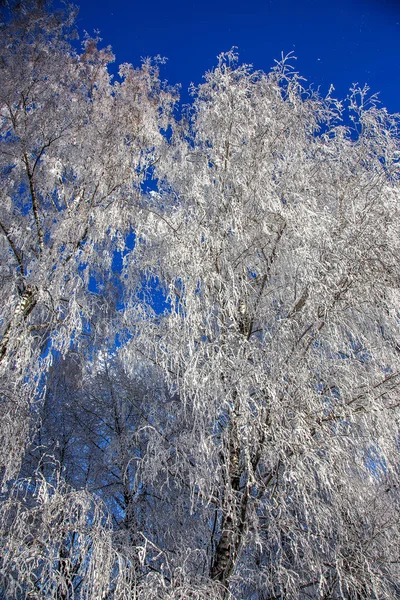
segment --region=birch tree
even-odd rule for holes
[[[82,52],[75,51],[69,43],[74,31],[75,11],[51,12],[43,2],[20,2],[9,10],[4,9],[1,37],[0,147],[1,175],[0,243],[2,248],[1,271],[1,289],[2,299],[0,357],[2,407],[1,411],[2,443],[0,458],[5,480],[16,472],[29,430],[32,399],[40,395],[53,350],[64,353],[90,321],[91,305],[86,292],[91,274],[110,270],[114,250],[122,248],[124,232],[131,231],[141,183],[156,157],[156,146],[161,138],[160,127],[167,127],[171,95],[161,89],[157,76],[157,68],[148,62],[138,69],[126,64],[120,67],[120,81],[113,84],[106,65],[114,58],[109,48],[97,49],[98,39],[85,38]]]
[[[368,90],[354,87],[349,96],[350,127],[342,123],[344,104],[303,89],[302,80],[283,59],[268,75],[237,64],[234,52],[221,55],[219,65],[195,91],[187,127],[177,134],[158,171],[160,190],[149,199],[155,213],[143,245],[142,267],[162,284],[171,309],[162,316],[140,315],[137,299],[127,313],[138,333],[125,350],[127,360],[136,351],[158,365],[181,405],[172,419],[186,419],[191,426],[175,436],[176,457],[192,493],[191,511],[203,522],[202,548],[208,560],[207,575],[216,587],[215,596],[243,598],[395,598],[398,593],[398,519],[395,483],[398,477],[399,361],[399,153],[398,120],[368,97]],[[156,460],[164,470],[169,459],[159,452]]]

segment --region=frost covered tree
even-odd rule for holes
[[[157,77],[157,69],[147,62],[139,70],[123,64],[120,69],[120,81],[113,84],[106,65],[113,59],[110,49],[97,49],[97,40],[86,38],[82,52],[75,51],[70,44],[74,31],[75,11],[50,12],[43,2],[21,2],[3,10],[1,30],[0,155],[1,196],[0,221],[2,314],[1,319],[0,366],[2,443],[0,461],[6,478],[17,471],[28,430],[32,401],[43,390],[45,374],[53,351],[64,353],[74,338],[90,320],[91,305],[87,293],[89,277],[97,270],[109,271],[120,236],[131,228],[141,183],[148,169],[157,158],[155,148],[159,144],[161,127],[167,127],[171,95],[162,90]]]
[[[159,366],[180,404],[170,418],[188,424],[174,438],[174,446],[157,452],[158,467],[165,470],[172,460],[190,489],[191,511],[203,525],[199,545],[208,559],[204,574],[221,587],[221,596],[243,598],[393,598],[398,594],[398,519],[395,483],[398,477],[399,425],[399,156],[398,120],[367,98],[367,89],[352,89],[349,102],[351,128],[342,123],[343,104],[304,90],[298,77],[283,60],[269,75],[236,64],[236,55],[228,52],[196,91],[186,130],[178,132],[158,171],[160,191],[152,196],[154,212],[143,246],[142,269],[160,281],[171,307],[163,316],[144,314],[137,300],[127,314],[137,332],[123,352],[138,352]]]
[[[399,598],[399,318],[399,121],[368,96],[368,89],[353,87],[346,103],[310,92],[284,59],[268,75],[238,63],[234,51],[220,56],[218,65],[194,91],[193,105],[166,136],[174,96],[159,83],[156,67],[146,62],[141,69],[122,66],[120,82],[112,83],[107,68],[112,51],[98,49],[96,40],[87,39],[81,53],[72,48],[73,13],[50,13],[42,3],[21,3],[4,16],[2,28],[1,151],[2,337],[0,342],[3,490],[0,505],[0,593],[6,598],[181,600],[229,599],[264,600],[378,600]],[[156,184],[147,195],[142,184],[152,175]],[[89,276],[98,293],[89,292]]]

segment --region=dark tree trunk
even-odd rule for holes
[[[240,487],[242,474],[240,466],[240,446],[238,441],[236,420],[233,420],[230,428],[229,435],[227,458],[227,477],[222,508],[223,513],[221,525],[221,534],[213,556],[210,572],[211,579],[220,582],[225,589],[223,597],[227,594],[231,575],[234,570],[245,530],[247,502],[248,498],[247,487],[241,492]]]

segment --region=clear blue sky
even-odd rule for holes
[[[116,55],[117,63],[130,62],[138,66],[141,57],[160,55],[168,57],[168,62],[160,74],[172,84],[181,83],[183,100],[188,101],[187,88],[191,82],[200,83],[204,72],[216,65],[216,55],[237,45],[241,61],[252,63],[257,68],[268,71],[279,54],[293,51],[298,58],[297,69],[308,81],[320,87],[322,93],[326,93],[331,83],[335,86],[337,97],[344,97],[352,82],[367,83],[373,92],[379,92],[382,103],[392,112],[400,112],[400,0],[256,0],[245,2],[221,0],[154,0],[150,2],[118,0],[80,0],[79,28],[93,34],[93,29],[99,29],[104,44],[111,45]]]

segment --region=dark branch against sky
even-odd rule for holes
[[[283,53],[293,52],[298,58],[296,68],[308,81],[321,89],[322,94],[326,94],[331,83],[335,86],[337,97],[344,97],[352,83],[368,84],[372,92],[379,92],[382,103],[392,112],[400,111],[400,0],[386,0],[279,0],[233,1],[219,0],[182,0],[142,2],[121,0],[80,0],[79,27],[91,34],[98,29],[105,45],[110,43],[116,55],[116,63],[129,62],[138,65],[142,57],[161,55],[169,59],[161,74],[172,84],[182,83],[182,100],[188,100],[187,90],[191,82],[199,84],[205,71],[214,67],[217,54],[237,45],[241,61],[253,64],[255,68],[267,71]]]

